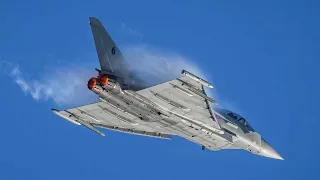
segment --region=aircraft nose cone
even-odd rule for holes
[[[262,144],[261,142],[262,147],[262,151],[264,156],[267,157],[275,159],[284,160],[280,155],[280,154],[273,149],[270,145],[270,144],[266,142],[266,141],[262,139]]]

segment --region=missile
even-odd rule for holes
[[[182,82],[184,87],[185,85],[187,89],[194,94],[199,96],[203,98],[216,105],[218,104],[217,101],[209,97],[197,88],[190,84],[178,78],[177,80],[181,82],[181,84]]]
[[[79,109],[78,109],[81,113],[82,114],[87,117],[97,122],[101,122],[101,121],[97,119],[93,116],[90,114],[83,111]]]
[[[117,113],[110,110],[99,105],[98,105],[100,108],[101,109],[105,112],[113,116],[122,121],[131,125],[138,125],[138,124],[127,118],[118,114]]]
[[[173,87],[174,88],[180,91],[181,92],[182,92],[189,96],[193,96],[193,94],[192,94],[188,91],[187,90],[180,87],[174,84],[170,83]]]
[[[210,83],[205,80],[204,80],[197,76],[185,70],[181,70],[183,71],[181,73],[190,78],[196,81],[201,84],[210,88],[214,88],[213,87]]]
[[[77,119],[78,122],[89,129],[93,131],[102,136],[105,136],[105,134],[100,131],[92,126],[89,122],[84,121],[80,119]]]
[[[224,134],[224,131],[222,130],[211,126],[203,123],[201,121],[193,120],[195,119],[190,119],[182,115],[177,114],[172,112],[172,114],[180,118],[181,118],[181,122],[186,123],[184,124],[190,125],[195,128],[199,129],[204,132],[209,133],[212,135],[215,133],[222,134]]]
[[[159,106],[150,100],[143,96],[133,91],[129,90],[124,90],[123,92],[127,95],[128,95],[134,98],[153,109],[154,112],[157,112],[157,114],[164,118],[167,118],[171,115],[166,112],[160,109],[159,110]]]
[[[166,97],[158,93],[154,93],[156,92],[150,90],[150,91],[154,96],[163,101],[166,102],[171,105],[177,108],[183,109],[183,110],[187,111],[191,110],[186,107]]]
[[[189,88],[190,91],[199,96],[203,98],[216,105],[218,104],[216,100],[215,100],[203,93],[198,91],[197,90],[193,88]]]
[[[139,117],[138,116],[137,114],[133,114],[121,108],[106,100],[100,97],[99,98],[100,100],[105,103],[111,106],[111,107],[123,112],[127,114],[131,115],[135,117]]]
[[[78,125],[82,125],[95,132],[102,136],[105,136],[105,134],[100,131],[92,126],[90,123],[83,120],[77,117],[73,114],[67,111],[63,111],[69,114],[67,115],[62,114],[60,111],[59,111],[55,109],[52,109],[52,113],[53,112],[57,115],[73,123]]]

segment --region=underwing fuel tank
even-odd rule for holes
[[[210,88],[213,88],[213,85],[212,85],[208,82],[205,80],[204,80],[197,76],[185,70],[181,70],[183,71],[181,73],[190,78],[196,81],[201,84]]]

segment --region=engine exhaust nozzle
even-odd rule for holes
[[[88,81],[87,87],[88,85],[88,89],[92,90],[97,84],[97,78],[93,77]]]

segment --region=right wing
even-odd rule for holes
[[[184,115],[200,121],[201,122],[213,127],[218,130],[220,129],[219,123],[215,117],[210,104],[208,100],[203,97],[207,97],[203,85],[193,80],[186,76],[181,77],[152,87],[150,87],[136,92],[151,100],[166,107],[172,107],[168,109],[178,114],[182,114]],[[200,94],[204,95],[201,98]],[[211,101],[215,102],[214,100]]]
[[[220,126],[219,122],[210,106],[209,100],[215,103],[214,100],[206,96],[203,85],[204,83],[209,87],[213,87],[205,81],[199,82],[195,80],[198,77],[188,72],[191,77],[185,76],[154,86],[136,92],[155,103],[161,108],[165,109],[171,113],[170,120],[178,119],[178,123],[163,128],[168,130],[172,134],[177,135],[195,143],[202,145],[211,150],[218,150],[228,148],[231,146],[232,138],[227,134],[224,131]]]

